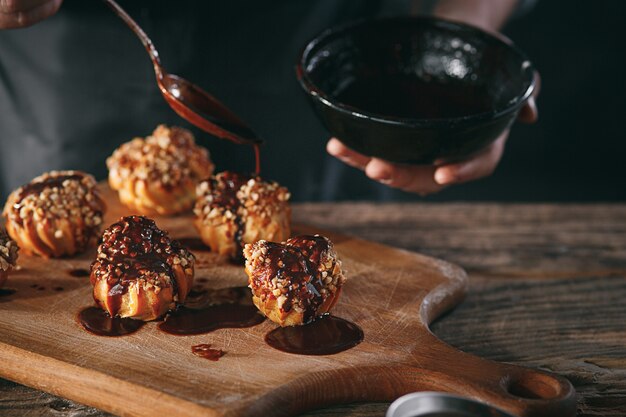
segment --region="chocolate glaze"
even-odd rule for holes
[[[6,255],[4,252],[0,252],[0,258],[4,259],[9,265],[14,266],[16,261],[17,257],[16,253],[12,253],[12,251],[7,251]],[[10,239],[9,235],[6,233],[2,227],[0,227],[0,244],[5,245]]]
[[[68,274],[73,277],[80,278],[85,277],[89,277],[90,275],[90,271],[86,269],[82,268],[75,268],[77,269],[72,269],[68,271]]]
[[[209,180],[210,188],[214,197],[210,205],[211,208],[224,208],[230,210],[235,216],[235,220],[236,230],[233,239],[236,245],[235,255],[231,259],[238,264],[243,264],[242,239],[245,232],[245,224],[240,214],[241,202],[237,197],[237,193],[241,187],[249,181],[254,176],[227,171],[221,174],[219,182],[214,176]]]
[[[240,328],[249,327],[259,324],[265,320],[252,303],[250,290],[246,287],[234,287],[217,290],[208,290],[191,293],[186,305],[167,315],[165,319],[158,327],[161,331],[175,335],[191,335],[208,333],[221,328]]]
[[[220,174],[220,182],[215,177],[211,177],[210,184],[213,196],[213,200],[210,206],[211,208],[218,207],[227,208],[234,212],[241,205],[237,195],[238,190],[252,178],[252,176],[230,171],[225,171]]]
[[[37,194],[48,188],[63,188],[64,181],[76,181],[86,190],[85,195],[89,195],[94,198],[83,198],[81,204],[92,209],[97,215],[102,216],[104,208],[106,205],[99,193],[97,188],[86,185],[82,182],[88,175],[79,171],[72,174],[62,174],[49,177],[41,181],[31,182],[21,187],[18,192],[15,202],[12,207],[11,219],[21,226],[34,220],[30,216],[23,219],[20,215],[20,211],[23,205],[23,201],[27,196]],[[81,252],[92,241],[99,232],[100,228],[98,224],[83,224],[84,231],[79,236],[75,236],[76,240],[76,248]]]
[[[7,297],[12,295],[16,293],[16,291],[15,289],[5,288],[4,289],[0,289],[0,297]]]
[[[18,224],[23,225],[24,221],[19,214],[22,207],[22,202],[27,196],[40,193],[47,188],[55,188],[53,187],[61,188],[64,181],[69,180],[81,181],[84,177],[84,175],[80,173],[74,173],[76,174],[62,175],[46,178],[45,180],[36,182],[31,182],[21,187],[13,205],[12,210],[14,214],[13,218]]]
[[[197,356],[213,361],[217,361],[227,353],[220,349],[213,349],[210,344],[200,344],[192,346],[192,353]]]
[[[4,253],[0,252],[0,258],[4,259],[9,265],[14,265],[14,260],[10,258],[10,254],[8,253],[5,255]],[[3,236],[0,234],[0,238],[1,240]],[[0,228],[0,232],[1,234],[2,232],[2,230]]]
[[[290,281],[289,290],[286,294],[287,298],[282,307],[285,312],[291,312],[294,300],[301,300],[305,309],[303,316],[304,324],[316,319],[316,311],[325,299],[320,292],[324,286],[318,271],[318,267],[322,254],[330,249],[330,242],[322,236],[303,235],[287,240],[286,244],[267,242],[268,251],[264,258],[269,259],[269,264],[265,264],[256,271],[253,278],[253,288],[264,288],[261,282],[269,281],[274,277],[289,277]]]
[[[20,189],[16,203],[19,203],[26,197],[33,194],[38,194],[42,192],[46,188],[62,187],[64,181],[68,180],[72,180],[81,181],[85,176],[81,174],[77,173],[76,174],[66,175],[61,175],[53,177],[48,178],[42,181],[36,182],[32,182],[25,185]]]
[[[103,275],[108,274],[107,282],[109,289],[107,296],[107,305],[111,313],[115,316],[120,310],[123,295],[127,293],[129,285],[147,272],[167,275],[174,295],[178,294],[178,287],[170,258],[184,251],[186,257],[189,253],[178,242],[169,238],[167,233],[158,228],[153,220],[140,216],[127,216],[104,231],[98,251],[98,258],[91,266],[91,282],[93,286]]]
[[[338,353],[351,348],[359,344],[364,339],[364,334],[361,328],[355,324],[346,320],[332,316],[323,316],[312,323],[304,326],[286,327],[279,327],[266,334],[265,340],[267,344],[276,349],[289,353],[305,355],[329,355]]]
[[[101,336],[121,336],[133,333],[139,330],[146,323],[142,321],[124,318],[111,317],[108,313],[97,307],[88,307],[78,312],[77,320],[82,327],[89,332]]]

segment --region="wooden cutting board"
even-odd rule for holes
[[[446,391],[477,399],[518,415],[529,416],[575,416],[575,393],[570,383],[564,378],[511,365],[491,362],[466,354],[443,343],[429,331],[428,324],[461,301],[467,287],[467,276],[461,268],[440,260],[362,240],[296,225],[295,233],[322,233],[332,239],[350,277],[333,314],[358,324],[364,330],[364,341],[352,349],[330,356],[306,356],[283,353],[265,344],[263,336],[277,326],[268,321],[254,327],[242,329],[222,329],[205,335],[175,336],[158,331],[155,323],[150,323],[134,334],[122,337],[99,337],[84,331],[76,320],[77,312],[93,303],[89,279],[73,277],[67,272],[76,268],[88,268],[96,249],[77,258],[48,260],[23,255],[18,262],[22,268],[11,275],[5,287],[17,290],[13,295],[0,297],[0,376],[123,416],[286,416],[333,404],[363,401],[390,401],[406,393],[424,390]],[[209,279],[205,286],[216,288],[246,285],[244,268],[218,262],[210,252],[197,252],[196,277]],[[175,218],[155,217],[157,224],[175,238],[196,237],[189,215]],[[209,343],[227,353],[215,363],[193,355],[191,345]],[[120,206],[115,195],[105,189],[109,208],[105,221],[107,225],[131,211]]]

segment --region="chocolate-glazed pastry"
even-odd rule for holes
[[[99,247],[96,261],[92,263],[90,279],[94,287],[93,294],[95,301],[112,316],[127,317],[148,321],[156,319],[185,301],[193,283],[195,257],[175,240],[170,239],[167,233],[159,229],[153,220],[140,216],[129,216],[122,218],[104,231]]]
[[[282,326],[290,326],[306,324],[329,312],[337,301],[346,278],[342,273],[341,264],[330,240],[321,235],[294,237],[282,243],[274,243],[263,240],[245,246],[244,253],[246,260],[245,268],[253,294],[253,300],[258,309],[271,320]]]
[[[6,227],[9,234],[27,254],[33,254],[45,257],[57,257],[76,254],[84,251],[97,242],[106,206],[99,193],[95,179],[91,175],[78,171],[51,171],[33,179],[29,184],[23,186],[11,193],[4,208],[3,214],[6,220]]]
[[[237,259],[241,259],[243,244],[252,243],[262,239],[276,241],[281,241],[289,238],[291,212],[288,202],[290,195],[286,188],[274,182],[263,181],[260,177],[240,174],[225,171],[201,182],[197,189],[197,200],[194,210],[196,217],[195,224],[204,243],[210,247],[212,251]]]
[[[137,138],[120,146],[107,160],[107,166],[109,170],[109,183],[112,189],[117,190],[122,203],[141,214],[148,215],[152,214],[171,215],[188,210],[192,207],[195,200],[195,192],[198,182],[212,174],[214,166],[206,149],[196,145],[193,135],[187,129],[159,125],[148,138]]]
[[[10,272],[16,265],[19,247],[17,245],[8,235],[4,230],[0,228],[0,287],[2,287],[6,281]]]

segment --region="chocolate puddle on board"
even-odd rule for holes
[[[246,287],[234,287],[216,290],[191,290],[186,305],[179,308],[175,311],[168,314],[163,322],[158,325],[158,329],[169,334],[178,335],[194,335],[208,333],[221,328],[240,328],[251,327],[261,323],[265,320],[253,304],[250,290]]]
[[[361,328],[352,322],[334,316],[329,315],[319,318],[311,323],[304,326],[280,327],[273,330],[265,335],[265,340],[268,345],[283,352],[305,355],[332,355],[347,350],[359,344],[364,339],[364,334]]]
[[[110,315],[99,307],[92,306],[83,309],[78,313],[77,320],[86,331],[99,336],[106,336],[113,337],[122,336],[134,333],[144,326],[145,322],[128,318],[111,317]]]
[[[189,293],[187,304],[168,314],[157,327],[162,332],[178,336],[206,334],[221,328],[240,328],[251,327],[262,323],[265,319],[252,304],[249,287],[232,287],[221,289],[194,289]],[[326,315],[305,326],[279,327],[265,334],[265,340],[268,345],[283,352],[305,355],[332,355],[349,349],[359,344],[364,339],[364,333],[358,325],[334,316]],[[84,329],[93,334],[101,336],[121,336],[134,333],[144,326],[146,322],[125,318],[112,318],[104,311],[97,307],[87,307],[79,313],[78,320]],[[192,345],[192,354],[217,362],[226,352],[211,348],[210,344]]]

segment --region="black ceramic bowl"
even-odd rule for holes
[[[492,35],[473,27],[440,19],[419,17],[403,17],[362,21],[325,31],[308,43],[302,53],[296,68],[298,79],[310,98],[316,111],[331,134],[356,151],[395,162],[425,164],[440,159],[448,161],[461,160],[484,148],[510,126],[535,87],[533,65],[507,38]]]

